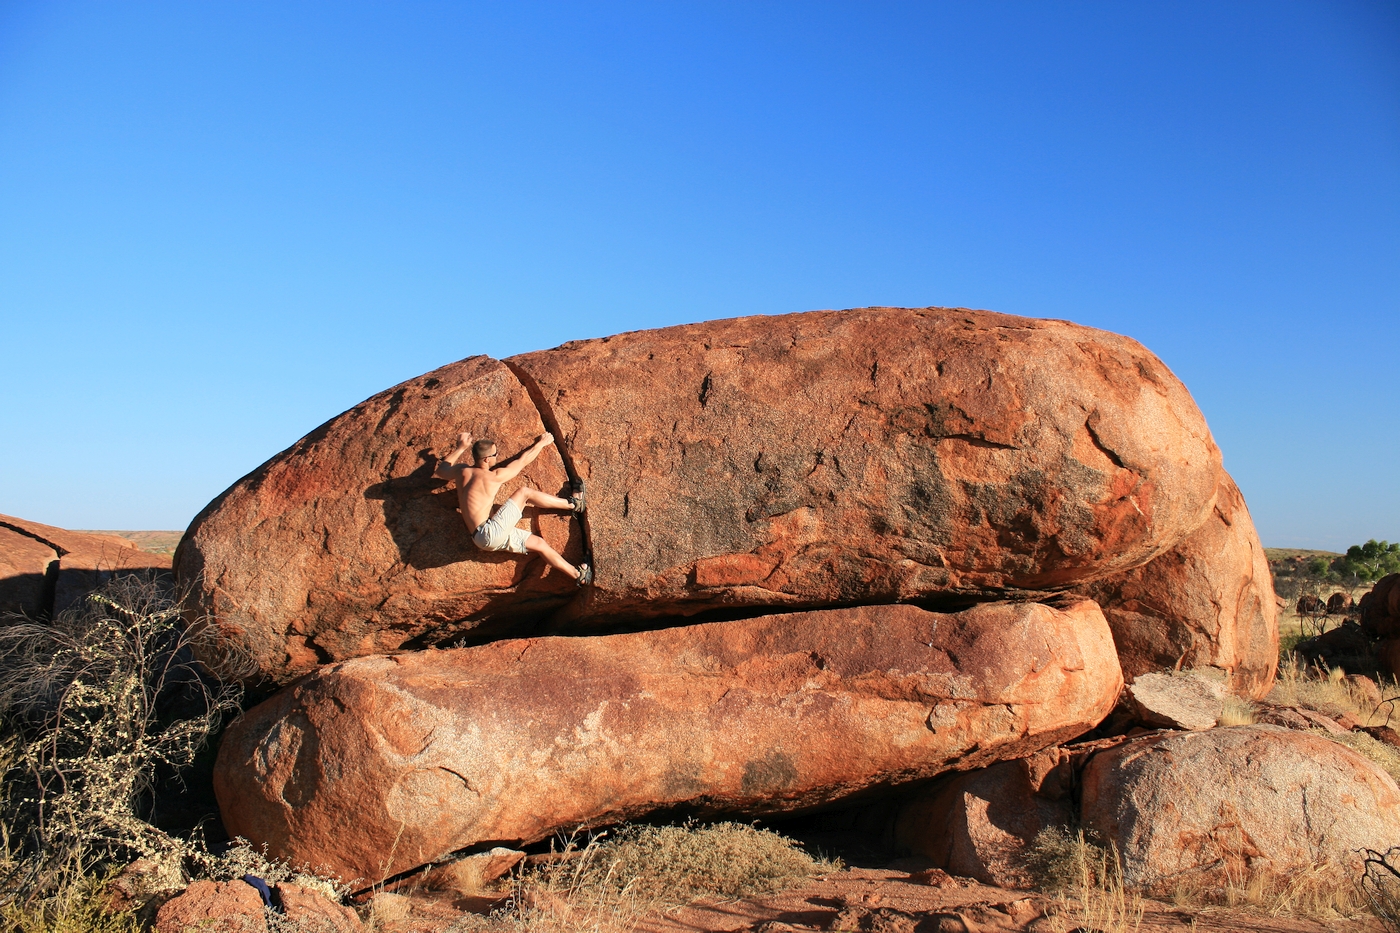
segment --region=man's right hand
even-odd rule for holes
[[[553,433],[545,432],[537,438],[537,442],[541,447],[548,446],[554,442],[554,438],[552,434]]]

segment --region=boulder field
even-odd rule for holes
[[[519,844],[679,806],[698,813],[770,814],[800,811],[875,788],[1020,757],[1081,734],[1106,717],[1119,696],[1122,680],[1107,623],[1094,602],[1066,596],[1057,608],[1039,603],[988,603],[951,615],[904,605],[813,611],[606,636],[505,640],[482,646],[365,658],[332,664],[290,686],[234,723],[222,739],[214,784],[226,827],[274,855],[368,885],[476,844]]]
[[[623,624],[672,625],[698,613],[750,614],[849,604],[993,599],[1089,584],[1135,570],[1178,547],[1222,509],[1220,454],[1189,392],[1159,360],[1131,339],[1074,324],[959,309],[865,309],[717,321],[577,342],[500,361],[476,356],[406,382],[336,417],[234,485],[194,519],[175,557],[177,577],[190,590],[189,615],[210,620],[230,647],[254,661],[256,681],[281,685],[328,662],[395,650],[557,631],[594,632]],[[574,561],[591,552],[597,585],[581,590],[542,564],[473,550],[449,489],[431,477],[433,464],[463,429],[494,439],[509,454],[548,429],[557,440],[521,479],[553,494],[571,477],[587,481],[590,510],[581,523],[556,514],[526,515],[531,527]],[[1183,634],[1144,636],[1139,654],[1164,655],[1184,646],[1209,664],[1254,665],[1254,654],[1231,643],[1234,621],[1192,609]],[[1246,522],[1223,518],[1235,547],[1258,547]],[[1252,557],[1234,555],[1226,577],[1252,567]],[[1218,629],[1223,648],[1195,644]],[[1133,617],[1163,625],[1155,609]],[[1242,625],[1251,645],[1259,619]]]

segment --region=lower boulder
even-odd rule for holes
[[[1081,816],[1084,826],[1118,848],[1127,884],[1160,892],[1177,884],[1208,883],[1331,866],[1352,879],[1359,875],[1360,849],[1384,850],[1400,842],[1400,788],[1380,767],[1343,746],[1321,736],[1265,724],[1143,736],[1093,756],[1083,771]]]
[[[991,885],[1024,889],[1035,883],[1027,860],[1033,840],[1044,829],[1071,826],[1077,818],[1072,794],[1078,783],[1078,772],[1090,755],[1122,740],[1115,738],[1074,746],[1047,748],[1028,757],[957,775],[908,802],[894,819],[894,840],[900,848],[930,858],[938,868]]]
[[[904,605],[813,611],[610,636],[511,640],[469,648],[361,658],[324,667],[244,715],[224,735],[215,771],[215,788],[226,828],[279,857],[365,886],[481,843],[516,845],[679,806],[700,814],[766,814],[807,810],[867,789],[1020,758],[1088,731],[1112,709],[1123,683],[1108,624],[1092,601],[1065,597],[1056,603],[990,603],[950,615]]]
[[[1205,523],[1177,546],[1140,567],[1075,589],[1100,603],[1112,629],[1126,678],[1170,668],[1213,668],[1229,673],[1232,693],[1259,700],[1272,688],[1278,656],[1277,608],[1268,562],[1240,491],[1229,477],[1222,474],[1213,511]]]

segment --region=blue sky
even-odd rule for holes
[[[1081,322],[1137,337],[1182,377],[1203,409],[1267,545],[1341,548],[1371,537],[1400,540],[1400,4],[1352,2],[1112,3],[48,3],[0,1],[0,438],[0,511],[71,528],[181,528],[221,490],[329,417],[402,380],[470,354],[505,355],[625,330],[740,315],[881,304],[966,306]]]

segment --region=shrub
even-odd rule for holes
[[[56,896],[134,858],[149,858],[179,878],[183,862],[205,855],[200,847],[165,833],[140,818],[138,809],[159,768],[177,771],[189,765],[229,711],[237,710],[238,689],[210,683],[195,662],[190,636],[169,593],[152,579],[129,576],[116,579],[44,625],[13,615],[0,630],[0,873],[0,902],[25,907],[39,898]]]

